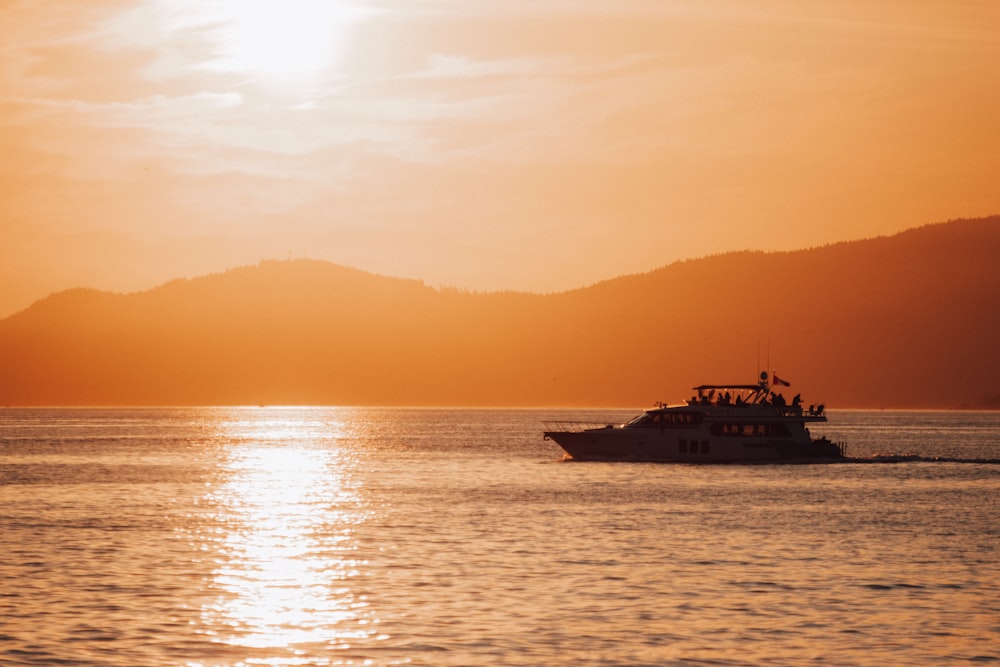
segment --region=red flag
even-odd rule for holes
[[[779,386],[790,386],[790,383],[784,380],[779,378],[775,373],[773,376],[773,384]]]

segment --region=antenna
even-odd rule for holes
[[[768,371],[760,371],[760,353],[761,355],[760,346],[760,341],[758,338],[757,355],[757,374],[759,386],[764,390],[769,391],[769,380]]]

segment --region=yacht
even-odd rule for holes
[[[825,405],[803,407],[799,394],[789,401],[774,388],[791,386],[774,375],[773,384],[765,371],[756,384],[701,385],[693,388],[694,395],[682,405],[657,404],[625,424],[594,425],[575,422],[547,422],[544,437],[557,443],[573,460],[656,461],[695,463],[715,463],[769,461],[834,461],[845,459],[844,446],[825,437],[812,438],[806,424],[826,421]]]

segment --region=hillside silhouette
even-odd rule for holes
[[[680,262],[640,275],[627,276],[559,294],[475,293],[429,287],[418,281],[384,277],[312,260],[271,261],[190,280],[177,280],[145,292],[119,295],[78,288],[55,294],[0,322],[0,405],[170,405],[259,404],[537,406],[639,406],[684,400],[696,383],[753,382],[759,368],[774,367],[807,402],[824,402],[831,408],[917,408],[994,407],[1000,392],[1000,313],[1000,216],[930,225],[891,236],[784,253],[739,252]]]

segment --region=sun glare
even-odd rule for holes
[[[367,601],[354,591],[353,579],[360,576],[365,563],[355,558],[355,531],[365,517],[359,496],[350,479],[351,457],[337,446],[337,424],[310,410],[234,410],[232,419],[221,426],[232,444],[226,468],[229,478],[209,496],[218,511],[220,531],[216,536],[216,566],[214,584],[220,596],[202,610],[206,633],[227,646],[295,653],[304,644],[341,648],[374,634],[377,621]],[[294,664],[283,660],[274,664]]]
[[[351,26],[359,17],[357,9],[329,0],[226,0],[211,5],[211,20],[218,26],[217,37],[218,58],[211,66],[217,69],[245,72],[260,78],[278,81],[317,75],[335,64],[345,52]]]

